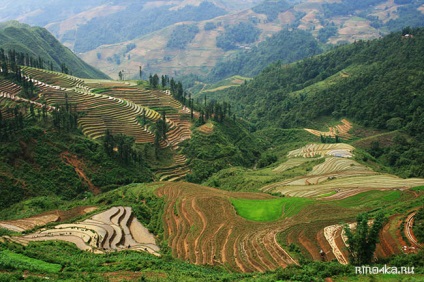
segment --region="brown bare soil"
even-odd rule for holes
[[[214,127],[212,123],[207,123],[197,128],[197,130],[203,133],[204,134],[210,134],[214,131],[213,130]]]
[[[109,251],[131,250],[148,252],[159,257],[159,247],[157,246],[153,235],[144,228],[133,215],[131,207],[113,207],[84,221],[77,223],[56,225],[53,229],[42,229],[34,233],[19,237],[8,237],[9,240],[25,245],[33,241],[43,241],[56,240],[74,243],[79,249],[96,253],[101,253]]]
[[[61,222],[69,220],[76,217],[93,211],[97,209],[97,207],[91,206],[80,206],[67,211],[62,211],[56,210],[43,213],[32,217],[21,219],[16,220],[0,221],[0,226],[7,229],[14,231],[21,232],[27,230],[33,229],[37,226],[43,226],[51,222]]]
[[[334,138],[338,136],[344,139],[349,139],[353,136],[348,132],[352,129],[352,124],[347,120],[342,118],[341,123],[343,123],[334,127],[329,127],[329,131],[328,132],[324,132],[312,129],[309,129],[305,128],[306,131],[316,136],[328,136]]]
[[[101,194],[101,190],[93,184],[89,178],[86,175],[83,170],[84,165],[82,161],[77,158],[77,156],[73,155],[66,151],[61,154],[61,158],[67,163],[74,167],[75,171],[81,179],[85,180],[84,181],[88,186],[90,191],[95,195]]]
[[[158,196],[166,198],[166,205],[164,214],[165,230],[165,238],[172,249],[172,253],[175,257],[186,259],[195,264],[225,265],[233,270],[244,272],[263,271],[274,269],[296,263],[276,241],[276,235],[287,225],[294,224],[291,220],[268,223],[248,221],[237,215],[229,200],[230,197],[235,197],[263,199],[272,197],[266,194],[244,193],[232,193],[215,189],[187,183],[169,183],[158,189]]]

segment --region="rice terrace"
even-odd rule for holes
[[[359,212],[368,211],[384,203],[384,207],[403,207],[404,203],[420,201],[422,190],[414,191],[410,189],[424,184],[424,179],[404,179],[385,173],[378,172],[355,160],[355,147],[345,143],[329,144],[310,143],[287,153],[286,160],[266,172],[277,175],[314,163],[313,167],[301,175],[263,186],[255,192],[231,192],[183,182],[170,183],[160,182],[149,188],[150,197],[156,197],[164,201],[159,220],[163,226],[163,238],[173,257],[198,265],[208,265],[219,266],[231,271],[244,273],[273,271],[281,267],[300,264],[299,257],[321,261],[337,260],[340,264],[347,264],[349,259],[343,227],[340,222],[352,223]],[[80,128],[87,137],[96,139],[102,137],[106,128],[114,133],[124,133],[135,138],[136,143],[153,142],[152,123],[162,117],[156,110],[166,110],[170,130],[168,140],[161,142],[160,146],[169,147],[178,152],[178,144],[191,136],[191,124],[187,118],[189,111],[167,93],[156,90],[142,90],[131,84],[122,82],[83,80],[67,75],[29,68],[23,69],[40,88],[40,95],[51,105],[62,103],[74,104],[86,114],[79,121]],[[119,250],[137,250],[160,256],[160,249],[153,234],[138,221],[132,212],[131,207],[115,206],[101,213],[95,211],[101,207],[95,205],[77,212],[95,214],[87,219],[63,223],[62,211],[28,218],[0,222],[0,226],[14,232],[33,231],[24,235],[3,236],[2,241],[27,246],[38,241],[64,241],[75,244],[77,248],[97,254]],[[398,228],[409,221],[404,217],[412,210],[401,208],[404,213],[392,215],[380,234],[380,243],[377,247],[376,256],[382,258],[410,251],[409,246],[419,249],[420,245],[409,228]],[[156,168],[157,179],[175,181],[189,173],[186,156],[176,153],[168,167]],[[26,103],[26,101],[13,98],[15,85],[2,83],[3,103]],[[72,166],[85,182],[84,167],[77,158],[65,152],[62,159]],[[211,137],[214,133],[214,125],[210,122],[197,129],[200,134]],[[141,191],[142,186],[130,187],[131,195],[146,193]],[[347,136],[352,124],[344,120],[344,126],[338,130],[346,129],[343,136]],[[126,127],[117,126],[117,120],[126,120]],[[142,128],[139,124],[140,116],[148,121]],[[122,198],[130,197],[128,189],[124,188]]]
[[[420,1],[398,0],[331,1],[217,0],[129,1],[49,1],[49,10],[42,1],[4,0],[0,13],[0,281],[246,281],[265,282],[278,281],[325,282],[358,281],[424,281],[424,53],[424,5]],[[415,273],[358,275],[357,268],[368,266],[372,269],[413,267]],[[98,70],[84,62],[83,58],[103,69]],[[38,28],[19,21],[43,25]]]

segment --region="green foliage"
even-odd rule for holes
[[[88,189],[88,184],[79,177],[74,168],[63,159],[62,154],[75,155],[81,164],[81,168],[94,185],[104,191],[134,182],[149,182],[152,178],[152,174],[144,164],[122,162],[107,155],[99,143],[90,140],[78,133],[57,132],[42,121],[29,121],[24,129],[18,131],[6,141],[0,142],[0,170],[4,173],[0,174],[0,187],[4,193],[0,200],[0,207],[4,208],[25,199],[38,196],[52,196],[57,195],[63,199],[72,199],[76,197],[82,197]],[[125,160],[127,154],[120,159]]]
[[[346,233],[349,253],[350,263],[354,265],[369,265],[373,260],[374,254],[376,247],[377,242],[378,244],[379,233],[383,226],[385,219],[383,213],[379,213],[373,222],[371,228],[369,225],[369,218],[367,213],[358,215],[357,220],[357,224],[354,232],[346,225],[344,229]]]
[[[324,27],[318,31],[318,37],[317,35],[318,40],[322,43],[326,43],[329,38],[336,35],[338,30],[338,28],[333,24],[334,25],[329,25]]]
[[[170,37],[166,46],[167,48],[178,49],[185,49],[187,45],[188,44],[193,40],[199,31],[199,29],[196,25],[192,24],[194,25],[178,25],[173,31]]]
[[[305,198],[278,198],[276,199],[263,199],[259,200],[255,199],[231,199],[231,203],[233,204],[237,212],[240,216],[249,220],[265,222],[278,220],[281,216],[286,217],[284,218],[293,216],[297,214],[305,207],[313,202],[312,200]]]
[[[252,136],[241,123],[225,119],[222,123],[214,123],[214,131],[210,134],[206,135],[198,131],[194,131],[191,139],[182,143],[183,153],[189,158],[189,165],[192,170],[191,174],[187,175],[187,180],[197,183],[201,183],[213,174],[224,168],[231,166],[253,166],[258,158],[263,147],[259,140]]]
[[[44,261],[36,259],[31,258],[24,255],[15,253],[8,250],[0,250],[0,269],[15,269],[28,270],[33,272],[50,273],[56,273],[60,271],[62,267],[60,264],[56,264],[48,263]]]
[[[255,42],[258,38],[260,31],[257,27],[250,23],[241,22],[236,25],[226,26],[225,28],[225,32],[221,34],[217,37],[217,44],[216,42],[217,47],[222,49],[225,51],[235,49],[241,44],[247,44]]]
[[[31,27],[28,25],[12,21],[0,25],[0,47],[6,50],[11,50],[13,49],[36,58],[40,57],[45,62],[43,63],[51,62],[54,70],[60,71],[63,64],[67,66],[75,76],[90,78],[109,78],[105,74],[87,64],[79,58],[67,48],[62,45],[58,40],[45,29],[40,27]]]
[[[259,168],[262,168],[267,166],[277,161],[278,158],[277,157],[275,154],[267,153],[263,154],[262,154],[257,164],[258,169]]]
[[[290,30],[285,29],[276,33],[250,50],[237,53],[234,57],[218,63],[210,72],[207,79],[211,81],[217,81],[233,75],[255,76],[267,66],[272,63],[279,61],[283,63],[289,63],[323,52],[312,35],[308,32],[296,29]],[[301,44],[302,48],[298,48]]]

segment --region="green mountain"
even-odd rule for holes
[[[353,44],[342,46],[323,54],[288,65],[278,64],[271,65],[251,81],[239,87],[219,92],[213,97],[227,99],[233,104],[238,115],[251,121],[259,128],[275,127],[286,128],[301,127],[320,128],[323,120],[347,118],[361,126],[374,128],[383,131],[399,131],[407,134],[415,140],[396,139],[399,148],[385,157],[386,163],[405,168],[412,175],[424,175],[418,163],[424,156],[418,148],[424,132],[423,114],[424,102],[424,89],[422,67],[424,60],[424,28],[406,29],[401,33],[393,33],[381,39],[370,41],[359,41]],[[403,155],[407,160],[398,160]],[[416,154],[411,152],[418,150]]]
[[[40,57],[44,62],[46,67],[50,67],[48,62],[52,62],[54,70],[60,71],[63,63],[71,73],[80,77],[89,78],[108,78],[108,76],[83,61],[67,48],[62,45],[58,40],[45,29],[40,27],[34,27],[14,21],[10,21],[0,24],[0,48],[4,49],[6,53],[10,50],[14,50],[17,52],[27,54],[31,57],[38,59]]]
[[[317,40],[313,37],[311,33],[302,30],[294,29],[292,30],[282,30],[249,50],[237,53],[231,58],[227,60],[219,62],[209,73],[207,80],[214,81],[223,79],[235,75],[240,75],[250,77],[256,76],[267,66],[272,63],[279,61],[282,63],[291,63],[322,52],[322,49],[319,45]],[[297,47],[302,46],[302,48]]]

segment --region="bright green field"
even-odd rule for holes
[[[416,187],[410,189],[412,190],[415,191],[424,191],[424,186],[420,186]]]
[[[277,198],[275,199],[263,200],[241,199],[231,199],[231,203],[232,203],[236,210],[237,214],[246,219],[256,221],[261,221],[265,222],[278,220],[282,216],[286,217],[290,217],[295,215],[300,212],[301,209],[307,205],[313,202],[313,200],[305,198]]]
[[[8,250],[2,250],[0,253],[0,267],[7,269],[17,269],[28,270],[38,272],[56,273],[61,270],[62,266],[58,264],[48,263],[41,260],[31,258],[24,255],[15,253]]]

